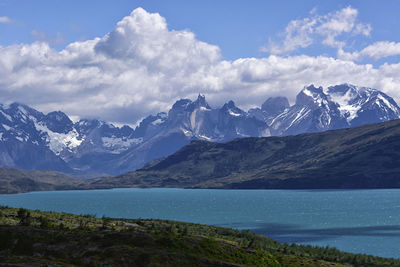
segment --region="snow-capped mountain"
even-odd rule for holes
[[[351,127],[369,123],[374,123],[396,119],[400,117],[400,110],[396,102],[390,97],[384,93],[372,88],[360,87],[348,84],[344,84],[335,86],[328,87],[327,92],[333,101],[337,103],[342,116],[345,117],[348,123]]]
[[[306,87],[297,95],[295,104],[288,108],[278,115],[269,123],[272,135],[283,135],[296,134],[308,132],[315,132],[357,126],[368,123],[374,123],[397,119],[400,117],[400,109],[394,100],[384,93],[372,88],[360,87],[348,84],[343,84],[329,87],[324,91],[322,87],[317,88],[313,85]]]
[[[70,173],[78,173],[116,174],[140,168],[149,161],[168,155],[195,139],[224,142],[238,137],[253,136],[262,136],[269,134],[267,124],[247,115],[246,111],[239,109],[231,100],[220,109],[212,109],[206,101],[204,96],[200,95],[196,101],[185,99],[178,100],[168,113],[159,113],[155,116],[151,115],[142,120],[137,128],[133,129],[128,126],[118,127],[102,121],[83,119],[73,124],[67,115],[59,111],[44,114],[25,105],[16,103],[6,106],[0,106],[0,166],[27,169],[50,169]]]
[[[140,125],[135,129],[135,133],[140,133],[143,138],[143,142],[137,146],[129,150],[118,159],[109,163],[111,168],[117,166],[118,172],[125,172],[135,169],[140,168],[150,161],[158,158],[167,156],[173,153],[191,141],[200,139],[209,141],[224,142],[238,137],[259,136],[265,136],[269,135],[268,126],[264,122],[251,117],[244,111],[235,106],[233,101],[226,103],[222,108],[212,109],[206,101],[204,96],[199,95],[196,101],[185,99],[178,100],[169,111],[168,115],[164,113],[160,113],[156,116],[150,116],[144,119]]]
[[[292,106],[286,109],[280,114],[275,117],[270,124],[272,135],[284,135],[328,130],[333,129],[343,128],[347,126],[346,121],[339,111],[339,105],[331,100],[329,96],[324,93],[322,87],[317,88],[312,85],[304,88],[297,96],[295,105]]]
[[[44,114],[23,104],[0,105],[0,166],[27,169],[48,169],[80,175],[97,174],[119,174],[140,168],[152,160],[170,155],[193,140],[204,140],[218,142],[224,142],[241,137],[257,137],[273,135],[285,135],[328,130],[398,119],[400,115],[400,108],[391,97],[375,89],[343,84],[324,89],[313,85],[306,87],[297,95],[295,104],[291,106],[285,97],[275,97],[267,99],[260,108],[253,108],[247,112],[237,107],[233,101],[228,102],[219,108],[212,108],[202,94],[194,101],[187,99],[178,100],[169,111],[148,116],[134,129],[128,126],[118,127],[104,121],[83,119],[74,123],[61,110]]]
[[[265,132],[268,128],[265,123],[255,118],[250,116],[244,111],[237,107],[233,101],[230,101],[220,108],[214,109],[210,107],[203,95],[199,95],[196,101],[185,99],[178,100],[169,111],[168,115],[164,113],[160,113],[156,116],[150,116],[144,119],[135,132],[144,132],[143,136],[148,138],[162,134],[164,136],[170,133],[181,133],[189,139],[202,139],[211,141],[222,142],[230,140],[234,138],[252,136],[266,136]],[[146,127],[146,131],[142,130]]]
[[[3,167],[12,167],[26,169],[50,169],[70,173],[74,173],[74,166],[68,163],[73,160],[89,153],[97,153],[101,152],[112,153],[119,153],[130,148],[142,139],[133,137],[134,130],[127,126],[120,128],[115,127],[111,124],[94,120],[82,120],[74,124],[67,115],[59,111],[44,114],[23,104],[14,103],[10,105],[0,105],[0,165]]]

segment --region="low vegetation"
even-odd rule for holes
[[[400,266],[400,260],[383,258],[365,255],[346,253],[333,248],[282,244],[266,237],[254,234],[250,232],[218,227],[173,221],[142,219],[119,219],[104,217],[98,218],[94,215],[79,215],[4,207],[0,207],[0,262],[6,265],[52,265],[123,266]]]

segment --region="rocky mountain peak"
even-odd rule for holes
[[[325,100],[325,102],[327,101],[327,97],[324,93],[322,87],[316,87],[313,85],[311,85],[307,87],[304,87],[302,91],[297,95],[296,100],[296,105],[313,106],[317,105],[321,105]]]
[[[193,102],[189,99],[181,99],[177,101],[173,104],[172,109],[175,110],[182,110],[186,109],[189,104]]]
[[[246,115],[246,112],[242,110],[235,105],[234,101],[230,100],[229,102],[225,103],[221,109],[221,111],[235,117]]]
[[[359,93],[360,89],[360,88],[354,85],[346,83],[338,85],[328,87],[327,92],[331,95],[335,94],[336,95],[340,95],[342,96],[346,94],[350,94],[354,95]]]
[[[201,94],[199,94],[197,99],[193,102],[188,105],[188,111],[192,111],[196,109],[200,109],[205,110],[203,109],[211,110],[211,108],[207,102],[205,96]]]
[[[279,96],[277,97],[270,97],[262,104],[261,109],[267,116],[275,116],[283,112],[285,109],[290,107],[288,99],[285,97]]]
[[[66,133],[70,132],[73,128],[73,123],[66,114],[60,111],[53,111],[55,112],[51,112],[44,116],[42,120],[41,120],[47,127],[49,129],[54,132],[61,133]]]

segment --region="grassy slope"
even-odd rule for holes
[[[73,178],[56,172],[50,171],[24,170],[12,169],[4,168],[0,168],[0,194],[11,193],[17,193],[33,191],[56,190],[66,190],[81,187],[86,181],[79,179]]]
[[[367,125],[354,128],[284,137],[248,138],[237,139],[224,144],[213,143],[202,141],[193,142],[153,166],[120,176],[96,180],[90,186],[95,188],[124,187],[189,187],[212,188],[381,188],[400,187],[400,119],[384,123]]]
[[[0,207],[0,263],[7,264],[30,265],[88,265],[97,266],[103,264],[111,266],[347,266],[351,265],[360,266],[400,266],[400,260],[389,259],[341,252],[335,249],[306,246],[280,244],[268,238],[253,234],[249,232],[211,226],[171,221],[137,219],[133,220],[104,218],[100,219],[89,215],[80,216],[63,213],[28,211],[30,215],[23,226],[18,216],[18,210],[6,207]]]

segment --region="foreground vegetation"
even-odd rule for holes
[[[342,252],[332,248],[281,244],[271,239],[245,231],[241,231],[225,228],[188,223],[162,220],[98,218],[93,215],[78,215],[0,207],[0,265],[7,265],[11,264],[35,266],[51,265],[122,266],[400,266],[400,260],[383,258]]]

